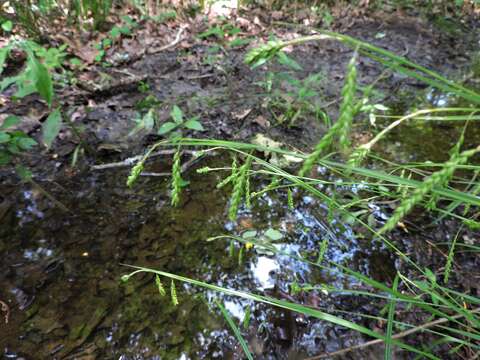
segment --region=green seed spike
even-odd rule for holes
[[[328,248],[328,244],[329,242],[328,237],[325,237],[322,242],[320,247],[319,256],[318,254],[317,264],[321,264],[323,261],[326,251]]]
[[[174,306],[178,306],[179,305],[179,301],[178,301],[176,289],[174,281],[172,279],[171,284],[171,295],[172,303]]]
[[[239,251],[238,260],[238,264],[241,265],[242,265],[243,261],[243,258],[244,248],[245,247],[241,246]]]
[[[294,209],[294,205],[293,196],[292,192],[290,188],[288,188],[287,193],[287,197],[288,207],[291,211],[292,210]]]
[[[155,280],[155,282],[160,294],[162,297],[166,295],[166,291],[165,288],[164,288],[160,278],[158,275],[156,275]]]
[[[144,165],[143,161],[138,161],[140,162],[136,163],[134,167],[132,168],[130,173],[127,179],[127,183],[126,183],[128,187],[132,187],[133,185],[136,181],[143,170],[144,169]]]
[[[236,158],[233,158],[232,165],[231,175],[230,175],[219,183],[217,184],[216,188],[219,189],[231,182],[233,181],[233,183],[235,179],[238,175],[238,170],[237,165]]]
[[[245,314],[242,323],[243,328],[246,329],[249,327],[251,316],[251,307],[249,306],[247,306],[245,310]]]
[[[251,209],[251,202],[250,183],[250,178],[248,174],[246,175],[245,186],[245,202],[246,208]]]
[[[347,75],[345,84],[342,90],[342,95],[343,99],[340,108],[340,114],[337,122],[340,123],[339,131],[338,135],[339,139],[340,149],[345,152],[348,148],[350,144],[349,138],[351,126],[353,120],[355,108],[355,99],[356,85],[357,73],[355,64],[357,56],[356,52],[348,64],[347,71]]]
[[[308,174],[325,150],[329,148],[334,142],[335,138],[339,138],[340,149],[345,152],[350,143],[349,138],[352,121],[355,114],[355,105],[354,98],[356,90],[356,76],[357,76],[355,64],[356,58],[356,53],[348,64],[348,71],[345,84],[342,90],[342,95],[343,99],[340,109],[340,114],[337,121],[328,131],[319,142],[316,146],[314,150],[304,162],[302,167],[299,172],[299,176],[304,176]]]
[[[229,256],[232,257],[234,256],[235,247],[234,246],[234,241],[232,240],[230,241],[229,250]]]
[[[175,152],[174,156],[172,170],[172,197],[171,202],[172,206],[177,206],[180,201],[180,197],[182,181],[181,174],[181,167],[180,160],[181,162],[180,148]]]
[[[416,205],[422,201],[434,188],[444,186],[450,181],[456,168],[467,163],[468,159],[480,151],[480,145],[476,148],[465,151],[459,154],[456,153],[452,154],[451,158],[445,163],[442,169],[432,174],[418,187],[414,190],[412,194],[401,202],[401,203],[396,209],[391,217],[379,231],[380,235],[395,228],[396,224],[404,218],[414,207]]]
[[[234,181],[233,188],[232,196],[231,197],[231,201],[228,214],[230,220],[235,221],[237,216],[238,210],[245,190],[244,188],[248,172],[251,165],[252,159],[249,155],[244,164],[239,168],[238,173]]]

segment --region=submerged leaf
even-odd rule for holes
[[[283,239],[283,234],[279,231],[271,228],[267,230],[264,235],[273,241],[276,241],[281,239],[282,237]]]

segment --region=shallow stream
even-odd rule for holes
[[[249,344],[257,357],[276,359],[300,358],[341,348],[355,340],[342,329],[294,314],[176,283],[180,305],[173,306],[169,297],[161,298],[150,274],[136,277],[123,284],[119,278],[130,270],[121,264],[144,266],[170,272],[229,288],[274,296],[322,308],[334,304],[336,308],[351,307],[351,300],[324,294],[318,291],[297,295],[290,293],[291,283],[354,286],[344,275],[321,271],[286,256],[272,256],[250,248],[240,260],[238,255],[240,244],[235,244],[234,256],[230,256],[230,244],[222,240],[206,242],[209,237],[225,234],[240,234],[248,230],[265,231],[273,227],[285,236],[275,244],[282,251],[296,255],[317,253],[324,237],[330,238],[326,258],[339,263],[347,263],[380,280],[387,280],[394,267],[387,252],[369,247],[367,242],[357,241],[348,227],[328,217],[328,209],[309,197],[296,194],[294,210],[288,210],[286,193],[270,193],[260,196],[251,210],[242,208],[237,223],[226,221],[230,189],[217,190],[215,186],[227,172],[200,175],[192,170],[184,176],[190,183],[178,208],[171,208],[166,178],[142,178],[132,190],[125,186],[127,171],[120,169],[72,176],[61,181],[41,184],[69,209],[68,214],[54,206],[32,186],[5,188],[1,214],[0,247],[3,261],[0,266],[0,297],[9,307],[8,324],[2,323],[1,349],[6,358],[147,359],[238,359],[241,349],[212,300],[220,298],[237,322],[243,320],[247,306],[251,308]],[[370,304],[357,297],[354,307],[368,311]],[[225,165],[225,160],[209,158],[200,165]],[[158,162],[152,165],[158,170],[170,165]]]

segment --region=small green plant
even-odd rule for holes
[[[30,41],[23,41],[19,42],[13,42],[0,50],[0,75],[12,49],[18,49],[22,50],[26,53],[27,57],[26,65],[24,69],[20,74],[10,77],[4,78],[0,83],[0,91],[4,90],[15,83],[17,90],[13,96],[17,98],[21,98],[34,93],[38,93],[45,99],[50,107],[52,103],[54,94],[51,72],[57,67],[60,66],[60,62],[62,58],[62,50],[47,50],[43,49],[38,45]]]
[[[208,29],[204,32],[199,34],[198,36],[200,39],[215,38],[219,41],[222,47],[227,47],[231,48],[240,47],[247,45],[253,40],[249,37],[245,37],[241,35],[241,29],[229,23],[220,24],[214,25]]]
[[[185,119],[184,115],[181,109],[176,105],[174,105],[170,115],[173,121],[169,121],[162,124],[158,130],[158,135],[168,136],[170,138],[176,138],[181,136],[182,130],[205,131],[202,125],[199,121],[199,117],[197,116],[187,119]]]
[[[138,25],[131,17],[127,16],[122,16],[122,24],[113,26],[108,35],[110,35],[102,40],[94,46],[98,51],[97,55],[96,55],[94,60],[99,63],[104,62],[107,50],[111,48],[115,44],[119,42],[122,37],[127,36],[131,36],[133,31]],[[107,62],[103,65],[109,65]]]
[[[0,126],[0,166],[6,165],[12,161],[13,157],[25,151],[30,150],[33,146],[37,145],[37,142],[20,130],[8,130],[21,122],[21,119],[15,116],[8,116]]]
[[[0,16],[0,26],[1,30],[5,33],[10,33],[13,29],[13,23],[12,21],[7,19],[2,19]]]
[[[321,73],[310,75],[305,78],[300,80],[286,72],[276,73],[268,72],[265,81],[259,83],[269,93],[267,105],[278,123],[290,126],[294,125],[299,119],[307,119],[311,117],[328,125],[330,121],[327,114],[323,111],[318,102],[322,97],[321,89],[322,83],[325,79],[324,74]],[[285,91],[281,88],[284,83],[288,86],[289,90]],[[293,70],[297,70],[296,66]]]
[[[22,41],[20,42],[13,42],[0,50],[0,75],[3,70],[3,67],[10,53],[14,49],[24,50],[27,56],[26,64],[22,72],[17,75],[10,77],[5,77],[0,83],[0,92],[13,85],[17,88],[13,96],[15,98],[22,98],[31,94],[38,93],[47,103],[51,108],[54,98],[54,91],[53,87],[52,74],[57,68],[61,68],[65,58],[65,45],[55,50],[54,48],[46,49],[31,41]],[[20,131],[17,130],[9,133],[3,132],[3,144],[8,143],[7,150],[3,152],[3,163],[13,155],[31,148],[34,144],[34,140],[25,135]],[[49,115],[46,120],[42,125],[42,139],[45,145],[49,148],[58,134],[62,125],[62,116],[59,109],[55,109]],[[20,120],[16,117],[8,117],[3,124],[4,129],[17,125]]]

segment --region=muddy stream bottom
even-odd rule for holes
[[[327,258],[354,268],[382,281],[388,280],[395,269],[388,251],[357,240],[349,227],[328,216],[328,209],[310,197],[295,192],[295,209],[288,209],[286,192],[264,194],[255,201],[252,209],[241,208],[237,222],[228,222],[229,189],[216,190],[216,185],[227,172],[198,175],[193,169],[183,176],[191,182],[184,191],[179,208],[171,208],[167,178],[142,178],[132,190],[125,186],[127,169],[79,175],[50,183],[41,183],[71,211],[62,212],[32,186],[4,187],[0,214],[2,226],[0,232],[0,298],[9,308],[8,317],[1,319],[0,353],[7,359],[229,359],[242,358],[241,348],[213,301],[220,299],[236,321],[243,321],[247,307],[252,311],[246,338],[256,358],[275,359],[300,359],[327,351],[333,351],[363,341],[359,336],[337,326],[290,312],[176,283],[179,305],[174,307],[169,296],[161,297],[151,275],[135,276],[127,284],[120,281],[121,276],[130,270],[121,264],[138,265],[182,275],[228,288],[272,296],[324,309],[341,309],[353,312],[370,313],[377,306],[364,297],[344,297],[319,291],[291,294],[291,283],[355,287],[351,280],[340,274],[313,268],[288,256],[273,256],[258,249],[245,250],[239,259],[240,244],[235,244],[233,257],[229,242],[222,240],[206,242],[209,237],[225,234],[238,235],[254,229],[260,233],[272,228],[280,231],[284,237],[276,242],[277,249],[292,254],[317,254],[323,239],[329,237]],[[228,159],[209,159],[201,165],[225,166]],[[352,314],[348,319],[360,321]],[[255,183],[258,188],[267,184]],[[165,279],[167,291],[170,283]]]

